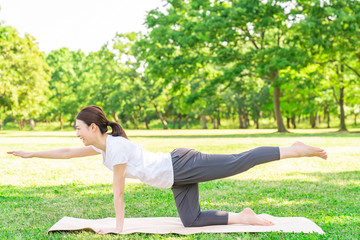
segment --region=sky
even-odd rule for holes
[[[144,24],[146,13],[151,10],[157,8],[163,9],[165,2],[162,0],[0,0],[0,20],[3,25],[9,25],[17,29],[21,36],[28,33],[35,38],[39,45],[40,50],[48,53],[53,50],[66,47],[74,51],[81,50],[86,53],[99,50],[106,42],[110,42],[114,37],[116,33],[125,33],[135,31],[140,31],[145,32],[146,28]]]

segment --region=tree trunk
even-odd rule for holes
[[[0,119],[0,132],[2,129],[3,121],[4,120]]]
[[[158,109],[156,104],[153,104],[155,108],[157,114],[163,125],[163,127],[165,130],[168,129],[167,123],[165,119],[164,119],[162,115]]]
[[[343,78],[344,66],[342,63],[339,67],[338,65],[337,71],[336,69],[338,80],[339,78],[339,97],[337,101],[335,90],[333,87],[334,95],[334,96],[339,106],[340,110],[340,127],[339,131],[347,131],[345,120],[344,100],[344,91],[345,87],[341,85],[343,85]]]
[[[355,114],[354,117],[354,125],[357,126],[357,114]],[[1,127],[0,125],[0,129],[1,131]]]
[[[254,123],[256,127],[256,129],[259,129],[259,119],[254,119]]]
[[[291,118],[291,122],[293,126],[294,129],[296,129],[296,119],[294,118],[296,118],[294,114]]]
[[[59,117],[60,125],[60,130],[63,130],[63,121],[62,114],[61,112]]]
[[[146,128],[147,129],[149,130],[150,129],[149,126],[149,122],[146,116],[144,119],[144,120]]]
[[[119,123],[119,119],[116,112],[114,110],[112,113],[113,119],[114,117],[115,122]]]
[[[33,119],[30,119],[30,129],[31,131],[34,130],[35,122]]]
[[[137,120],[133,114],[131,116],[133,120],[134,126],[135,129],[139,129],[138,125]]]
[[[182,127],[182,114],[179,114],[178,117],[178,129],[181,129]]]
[[[213,127],[214,129],[218,129],[218,125],[217,118],[213,118]]]
[[[239,121],[239,128],[241,129],[245,129],[246,128],[244,122],[243,116],[239,111],[238,115]]]
[[[287,132],[287,131],[283,123],[282,114],[281,116],[280,101],[280,89],[279,87],[275,87],[274,90],[273,95],[274,110],[277,124],[277,128],[278,132]]]
[[[245,125],[245,127],[247,130],[250,125],[250,121],[249,116],[247,112],[244,113]]]
[[[19,129],[22,130],[24,130],[25,126],[25,121],[23,120],[19,120],[18,125],[19,125]]]
[[[204,116],[202,113],[201,118],[202,129],[207,129],[206,119],[205,114]]]
[[[340,127],[339,131],[347,131],[347,130],[345,122],[345,118],[344,103],[344,87],[340,87],[340,95],[339,99],[340,115]]]
[[[327,110],[327,114],[326,112],[327,118],[327,128],[330,128],[330,111]]]
[[[288,117],[286,117],[287,121],[287,127],[289,130],[290,126],[290,118]]]
[[[310,116],[310,124],[311,128],[315,128],[316,126],[316,119],[313,113],[311,113]]]
[[[189,129],[189,119],[190,118],[186,117],[186,129]]]
[[[217,128],[218,126],[218,129],[221,124],[220,111],[217,111],[218,114],[217,115],[216,122],[217,120]]]

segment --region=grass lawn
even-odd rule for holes
[[[36,151],[61,147],[82,146],[80,140],[75,137],[75,132],[56,132],[4,131],[0,132],[0,239],[137,239],[141,238],[154,239],[331,239],[358,239],[360,235],[360,137],[359,129],[352,129],[352,133],[337,133],[333,130],[293,130],[291,134],[278,134],[271,130],[213,130],[127,131],[129,138],[149,150],[167,152],[177,147],[190,147],[208,153],[236,153],[260,146],[286,146],[297,140],[325,148],[329,157],[328,161],[315,158],[292,159],[274,162],[258,166],[246,172],[233,177],[200,184],[200,203],[203,210],[214,209],[236,212],[250,206],[256,213],[266,213],[276,216],[300,216],[309,218],[320,226],[327,235],[311,234],[274,233],[202,234],[184,236],[172,234],[165,235],[134,234],[125,236],[111,235],[99,235],[89,232],[55,233],[47,236],[46,232],[53,224],[64,216],[87,218],[103,218],[115,216],[112,199],[112,173],[102,165],[100,156],[67,160],[31,159],[21,159],[6,154],[7,150],[19,149]],[[178,216],[171,189],[157,189],[129,179],[125,189],[126,217]]]

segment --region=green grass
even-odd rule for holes
[[[290,134],[278,134],[271,130],[193,130],[149,131],[143,130],[127,132],[131,140],[142,145],[149,150],[167,152],[177,147],[189,147],[209,153],[227,153],[240,152],[259,146],[286,146],[297,140],[317,146],[323,147],[328,151],[329,161],[313,158],[292,159],[274,162],[258,166],[246,172],[233,177],[200,184],[200,203],[203,209],[216,209],[237,212],[248,206],[258,213],[266,213],[276,216],[300,216],[309,218],[320,226],[327,235],[310,234],[274,233],[200,234],[185,236],[172,234],[164,235],[134,234],[125,236],[109,235],[104,236],[85,231],[46,234],[47,230],[57,221],[64,216],[87,218],[97,218],[114,217],[112,198],[112,179],[111,172],[102,166],[100,156],[67,160],[31,159],[22,159],[7,155],[6,151],[11,149],[40,150],[71,146],[82,146],[80,141],[75,136],[75,132],[60,132],[0,131],[0,239],[137,239],[141,238],[154,239],[330,239],[357,239],[360,234],[360,160],[360,138],[359,129],[352,129],[351,133],[337,133],[336,129],[328,130],[295,130]],[[126,217],[178,216],[171,191],[153,188],[135,181],[128,181],[125,189]]]

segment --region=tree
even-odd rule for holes
[[[152,103],[153,99],[160,95],[164,90],[162,86],[156,85],[154,81],[149,76],[144,73],[144,63],[139,55],[139,53],[143,51],[142,38],[142,34],[133,32],[132,33],[122,34],[117,34],[113,41],[114,41],[113,48],[115,54],[118,58],[117,62],[123,66],[120,74],[123,84],[127,84],[127,87],[122,97],[125,101],[124,107],[129,116],[133,121],[135,128],[139,128],[139,122],[142,121],[145,123],[145,127],[149,129],[150,116],[153,108]],[[164,119],[161,119],[165,128],[167,127]],[[158,111],[156,103],[154,108]],[[160,113],[160,119],[162,116]]]
[[[77,64],[74,60],[74,54],[66,48],[61,48],[61,49],[52,51],[47,55],[46,60],[49,65],[53,69],[52,74],[49,89],[50,87],[51,93],[50,101],[52,104],[52,112],[57,116],[60,123],[60,129],[63,130],[63,124],[64,118],[68,120],[72,117],[72,113],[73,109],[78,109],[73,105],[76,105],[77,99],[78,94],[74,91],[75,82],[77,81],[77,76],[75,70]]]
[[[10,114],[18,121],[20,130],[25,127],[25,120],[29,120],[35,118],[42,112],[42,108],[46,103],[46,95],[48,83],[50,76],[50,70],[44,59],[43,53],[39,51],[37,44],[34,38],[27,34],[22,38],[15,29],[9,26],[4,27],[0,26],[0,97],[1,109],[0,118],[2,119],[5,114]]]
[[[151,71],[161,75],[167,81],[192,79],[190,75],[209,64],[214,65],[218,74],[207,79],[207,83],[213,86],[230,85],[239,78],[248,77],[252,79],[261,78],[273,88],[273,101],[278,130],[280,132],[286,131],[282,118],[280,106],[281,85],[288,80],[281,75],[282,70],[288,68],[299,69],[307,60],[307,54],[297,43],[292,41],[292,26],[291,13],[285,8],[289,1],[219,1],[197,0],[187,1],[173,0],[168,2],[169,6],[167,12],[151,11],[147,17],[147,21],[150,31],[148,38],[154,43],[147,53],[151,56],[148,61]]]
[[[324,70],[324,76],[332,89],[334,98],[339,107],[340,113],[340,131],[347,131],[345,120],[345,109],[346,89],[357,80],[358,81],[360,76],[359,71],[359,65],[355,61],[358,57],[359,52],[358,47],[360,45],[359,41],[360,15],[360,5],[358,1],[346,0],[336,1],[331,0],[327,1],[302,1],[301,4],[305,18],[298,33],[303,34],[304,47],[311,49],[313,60],[317,64],[321,65]]]

